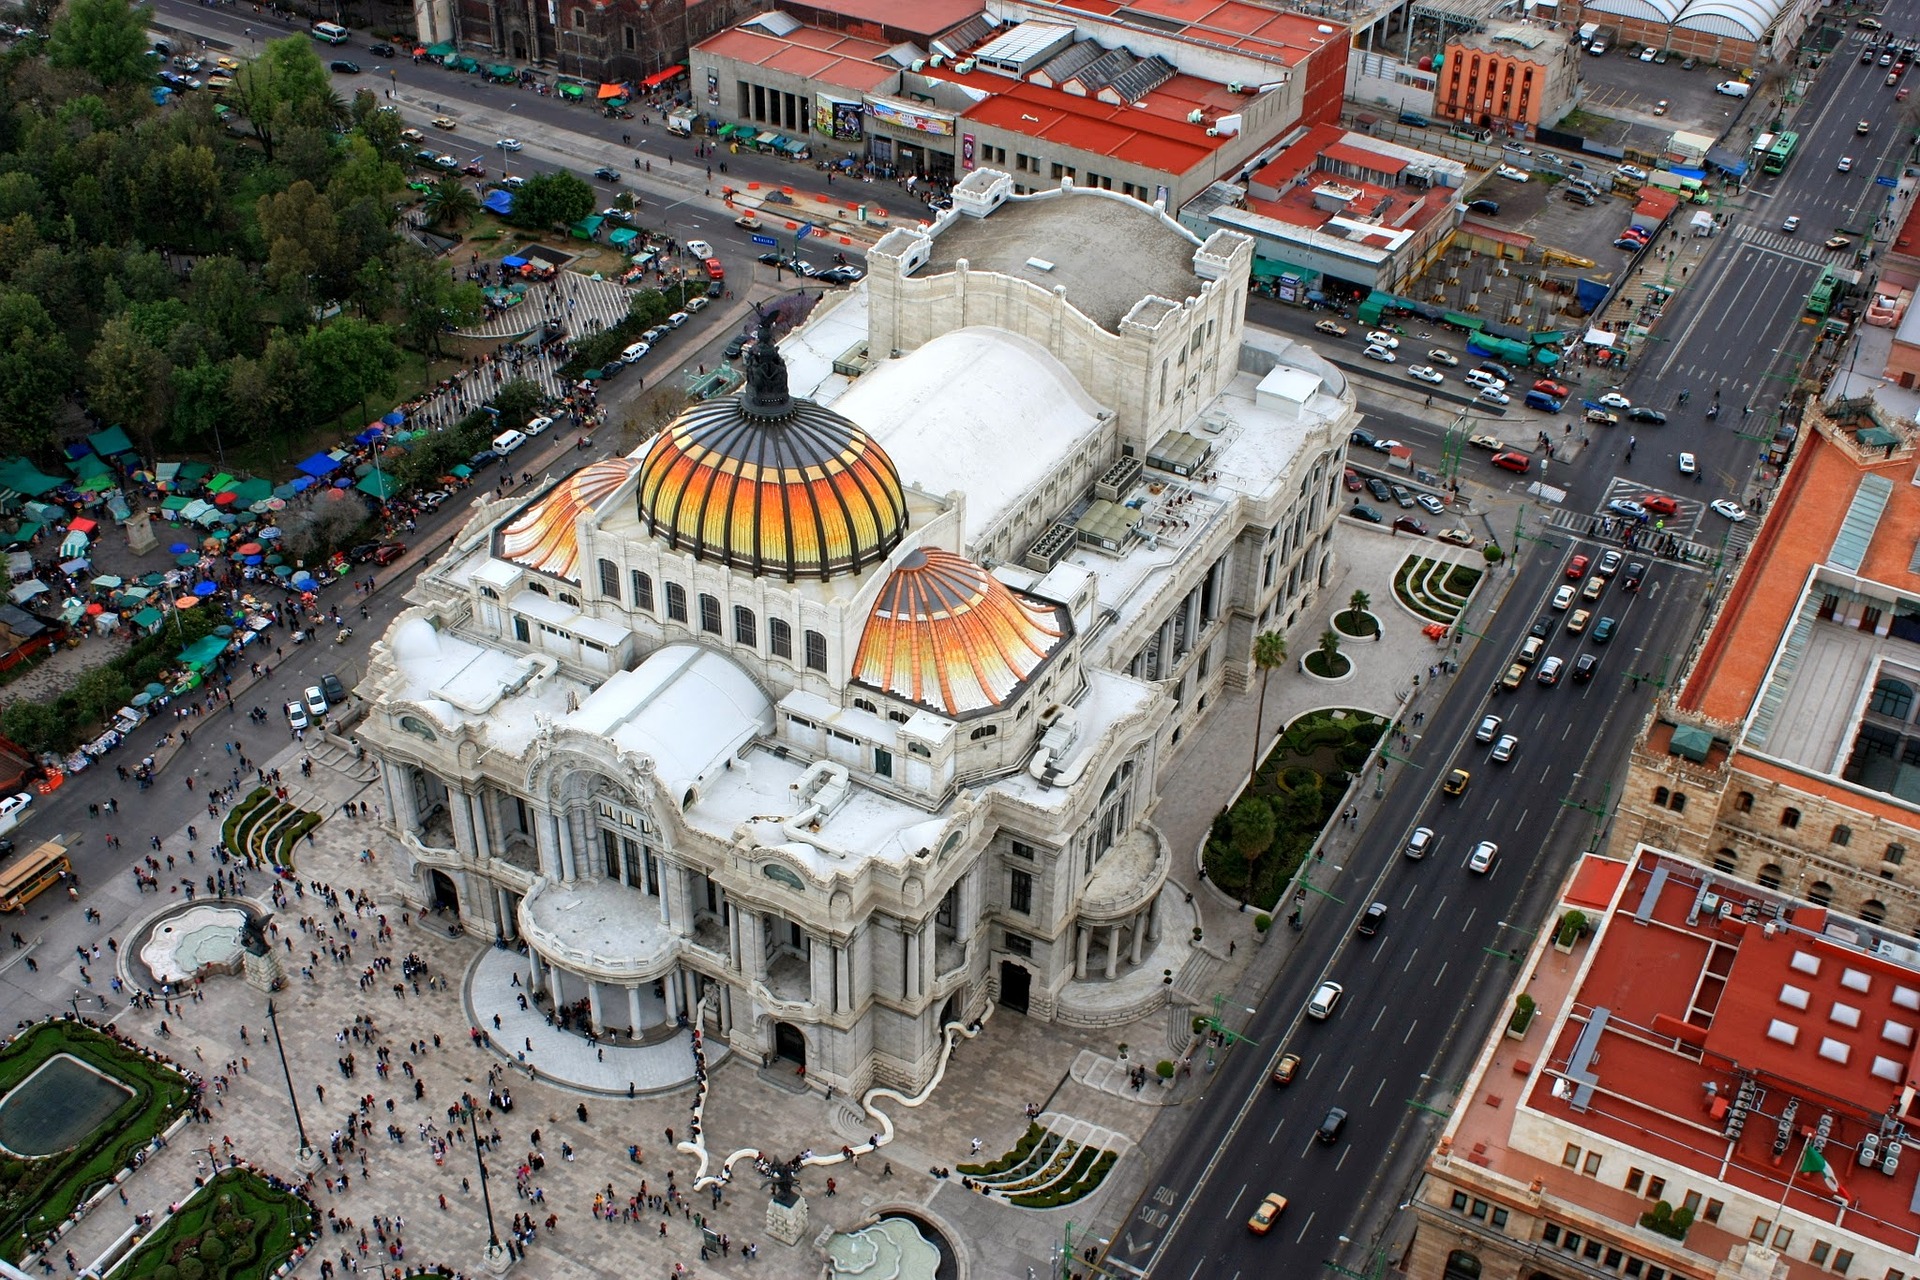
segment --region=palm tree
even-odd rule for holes
[[[447,175],[436,180],[423,198],[423,210],[431,226],[455,225],[476,215],[481,207],[479,199],[457,176]]]
[[[1340,644],[1339,636],[1332,628],[1325,630],[1319,640],[1318,647],[1322,668],[1327,675],[1332,676],[1337,669],[1335,661],[1339,656]]]
[[[1268,631],[1257,635],[1252,647],[1252,662],[1261,675],[1260,695],[1253,735],[1253,756],[1250,768],[1250,779],[1257,773],[1262,726],[1264,719],[1264,703],[1271,671],[1284,665],[1288,661],[1287,641],[1280,632]]]
[[[1371,602],[1369,594],[1363,590],[1355,590],[1349,598],[1349,612],[1356,616],[1367,613]]]

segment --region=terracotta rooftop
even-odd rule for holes
[[[855,91],[882,91],[897,79],[900,68],[878,62],[890,45],[809,26],[800,26],[783,38],[754,27],[736,26],[716,34],[697,46],[699,50],[751,65],[794,75],[828,86]]]
[[[1624,1168],[1576,1178],[1552,1161],[1563,1142],[1586,1146],[1582,1133],[1694,1172],[1688,1190],[1725,1184],[1763,1203],[1778,1202],[1789,1179],[1789,1207],[1905,1253],[1920,1251],[1920,1159],[1904,1158],[1893,1175],[1857,1163],[1856,1152],[1869,1134],[1879,1141],[1888,1115],[1919,1129],[1920,971],[1864,948],[1861,927],[1643,848],[1630,866],[1589,857],[1573,878],[1574,892],[1592,892],[1604,866],[1620,881],[1612,906],[1598,911],[1595,934],[1567,956],[1539,943],[1527,982],[1549,1039],[1497,1045],[1450,1137],[1453,1152],[1523,1184],[1544,1177],[1554,1195],[1630,1223],[1649,1203],[1623,1195]],[[1811,1176],[1792,1176],[1824,1115],[1833,1118],[1823,1151],[1849,1202],[1845,1206]],[[1728,1122],[1749,1085],[1739,1128]]]
[[[1449,210],[1453,193],[1445,189],[1389,185],[1360,174],[1328,170],[1322,161],[1336,161],[1384,178],[1400,175],[1409,165],[1403,158],[1369,149],[1354,135],[1336,125],[1313,125],[1253,175],[1248,182],[1247,207],[1257,213],[1293,226],[1318,229],[1340,216],[1379,226],[1378,235],[1347,235],[1357,243],[1390,240],[1394,234],[1420,228]],[[1326,208],[1318,201],[1322,188],[1343,188],[1352,193],[1340,209]]]
[[[1054,6],[1064,21],[1067,14],[1083,14],[1116,22],[1148,20],[1154,30],[1171,33],[1175,38],[1230,49],[1243,54],[1275,59],[1289,66],[1296,65],[1321,45],[1348,40],[1347,28],[1338,21],[1279,11],[1242,0],[1074,0]],[[1333,34],[1322,34],[1320,26],[1333,27]],[[1036,16],[1049,17],[1044,8]]]

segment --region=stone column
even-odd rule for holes
[[[1149,906],[1147,924],[1149,940],[1158,941],[1160,935],[1162,910],[1160,892],[1156,894]]]
[[[465,791],[450,791],[447,806],[451,822],[455,850],[465,857],[478,857],[478,852],[471,825],[471,811]]]
[[[547,974],[549,982],[549,993],[556,1010],[564,1003],[560,971],[557,967],[550,964],[547,968]]]
[[[851,991],[850,959],[847,947],[836,945],[833,948],[834,970],[834,1013],[845,1013],[852,1009]]]
[[[1144,911],[1137,911],[1130,919],[1129,926],[1131,934],[1130,964],[1136,967],[1141,963],[1144,939]]]
[[[1075,929],[1076,937],[1076,946],[1074,974],[1076,980],[1085,980],[1087,972],[1090,928],[1083,924],[1078,924]]]
[[[677,866],[673,881],[675,897],[675,932],[681,936],[692,936],[694,920],[693,891],[693,875],[685,866]]]
[[[903,982],[903,998],[909,1001],[917,1000],[920,994],[921,952],[921,934],[917,924],[906,922],[903,926],[904,945]]]
[[[808,953],[811,1001],[826,1009],[833,1009],[837,1007],[834,1000],[833,982],[835,967],[832,944],[825,939],[808,935]]]
[[[595,1034],[600,1034],[603,1028],[603,1024],[599,984],[596,979],[588,979],[586,982],[589,1005],[590,1024]]]
[[[721,984],[719,992],[720,1033],[730,1037],[734,1030],[732,1006],[733,987],[728,984]]]
[[[402,764],[393,780],[392,795],[397,830],[418,832],[420,823],[414,780],[415,766]]]
[[[512,896],[506,889],[496,886],[495,891],[498,915],[500,920],[502,937],[510,941],[517,940],[518,934],[516,914]]]
[[[660,923],[665,927],[671,928],[673,915],[670,904],[672,897],[672,866],[662,855],[655,853],[655,869],[659,890],[658,898]]]
[[[573,805],[567,810],[566,821],[573,866],[571,878],[588,879],[599,879],[596,869],[600,855],[596,840],[597,834],[588,820],[585,805]]]
[[[678,981],[678,972],[677,968],[663,976],[662,981],[667,1017],[670,1024],[677,1022],[680,1012]]]
[[[744,972],[746,967],[744,962],[743,947],[743,913],[736,908],[727,912],[729,959],[730,967],[736,972]]]
[[[493,856],[492,836],[487,815],[487,804],[483,789],[469,794],[470,821],[477,857],[485,859]]]
[[[1116,976],[1118,959],[1118,924],[1111,924],[1106,927],[1107,954],[1106,958],[1105,975],[1107,979],[1112,979]]]
[[[984,875],[984,868],[977,864],[962,878],[956,916],[956,940],[964,950],[974,937],[978,927]]]
[[[536,810],[534,823],[536,844],[543,873],[551,880],[558,881],[570,878],[566,873],[567,861],[558,823],[553,814],[543,810]]]
[[[542,980],[542,971],[543,965],[538,952],[530,947],[527,954],[529,963],[528,976],[528,994],[530,998],[538,988]]]

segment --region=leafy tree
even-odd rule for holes
[[[305,424],[302,412],[306,389],[304,371],[297,344],[283,334],[272,336],[258,359],[238,358],[232,364],[228,394],[237,418],[254,425],[260,432],[280,438],[284,446],[285,438]]]
[[[339,223],[330,202],[305,180],[300,180],[278,195],[262,196],[255,207],[261,236],[267,247],[266,281],[282,294],[306,301],[324,295],[324,283],[339,260]]]
[[[1252,661],[1260,676],[1260,692],[1254,728],[1253,757],[1249,773],[1250,777],[1258,771],[1265,698],[1271,672],[1286,663],[1288,654],[1285,637],[1280,632],[1268,631],[1260,634],[1255,638],[1252,651]]]
[[[201,258],[193,267],[189,297],[196,320],[217,335],[229,350],[243,352],[255,350],[259,340],[258,316],[261,302],[258,286],[250,276],[246,264],[235,257],[223,253]]]
[[[325,327],[309,330],[301,346],[309,384],[324,396],[320,411],[334,414],[358,400],[363,420],[367,415],[366,399],[369,393],[390,391],[399,357],[389,328],[351,317],[340,317]]]
[[[137,330],[127,314],[109,319],[87,359],[90,406],[107,422],[125,425],[143,440],[143,453],[151,458],[153,433],[165,419],[171,375],[164,354]]]
[[[69,0],[49,31],[48,54],[52,66],[83,70],[107,88],[142,84],[150,80],[154,71],[145,30],[151,11],[134,8],[124,0]]]
[[[422,201],[422,211],[431,226],[455,226],[477,215],[481,207],[479,197],[457,176],[445,175],[434,182]]]
[[[19,212],[0,222],[0,280],[10,280],[25,260],[44,246],[44,241],[31,213]]]
[[[515,193],[514,210],[510,220],[516,225],[538,229],[570,225],[589,215],[594,210],[595,196],[593,188],[583,180],[568,172],[558,171],[531,176]]]
[[[1230,842],[1235,851],[1249,865],[1248,878],[1252,879],[1252,864],[1272,846],[1277,828],[1274,811],[1266,798],[1249,794],[1242,797],[1229,812]]]
[[[37,753],[55,747],[63,741],[65,723],[61,714],[49,703],[26,698],[16,698],[0,714],[0,729],[11,740],[31,753]]]
[[[245,118],[269,161],[275,160],[277,146],[287,129],[295,124],[319,125],[327,120],[327,110],[317,105],[334,96],[328,74],[313,51],[310,40],[297,35],[269,42],[261,56],[242,64],[227,95],[229,103]]]
[[[41,183],[32,173],[17,171],[0,175],[0,221],[10,221],[23,214],[34,215],[50,207]]]
[[[477,320],[484,311],[483,295],[478,285],[468,281],[454,282],[448,270],[415,248],[398,254],[394,273],[397,302],[403,314],[404,329],[416,348],[433,355],[440,354],[442,331],[449,326],[456,327]]]
[[[349,140],[344,154],[334,168],[325,192],[336,209],[344,209],[360,199],[381,200],[405,187],[405,175],[399,165],[386,158],[387,153],[365,138],[355,137]],[[391,203],[386,203],[387,213],[382,225],[391,223]],[[385,121],[392,117],[380,114],[377,119]]]
[[[546,394],[534,383],[522,378],[515,378],[503,385],[491,400],[497,414],[500,429],[520,429],[545,406]]]
[[[68,392],[76,364],[69,344],[39,300],[23,292],[0,292],[0,446],[11,452],[32,452],[44,447],[52,439],[55,415]]]
[[[216,364],[204,358],[190,365],[175,364],[172,369],[172,396],[168,435],[169,443],[185,448],[200,448],[215,441],[221,425],[232,412],[227,392],[233,366],[225,363]]]

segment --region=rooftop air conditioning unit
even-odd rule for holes
[[[1204,112],[1197,108],[1190,112],[1186,118],[1188,123],[1197,124],[1201,122],[1204,118]]]
[[[1243,88],[1242,82],[1229,82],[1227,86],[1227,92],[1234,94],[1239,94]]]
[[[942,66],[945,60],[942,55],[936,54],[930,58],[930,63],[933,67],[938,68]]]
[[[972,58],[968,58],[956,63],[954,68],[957,73],[965,74],[974,70],[977,64],[977,60]]]
[[[1208,127],[1205,132],[1207,137],[1219,137],[1219,132],[1218,128]]]

